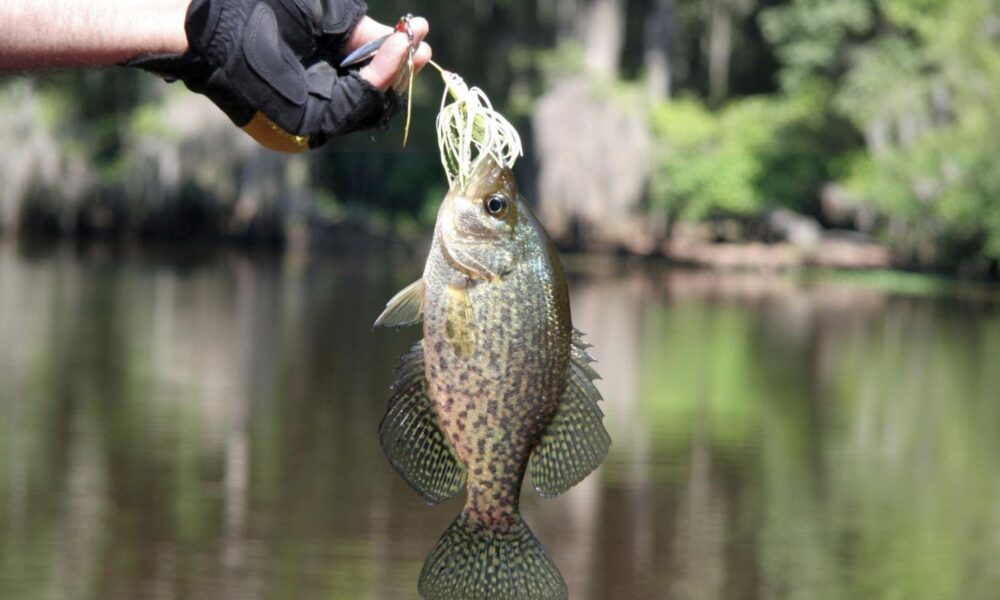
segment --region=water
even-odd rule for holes
[[[396,476],[379,452],[375,435],[396,360],[418,333],[370,330],[386,298],[417,276],[420,266],[378,251],[362,256],[281,259],[220,252],[201,257],[62,250],[28,255],[0,249],[0,599],[412,599],[422,560],[460,507],[459,499],[431,509]],[[572,275],[574,317],[596,348],[613,448],[606,465],[567,495],[550,501],[525,492],[525,516],[563,571],[574,599],[996,599],[1000,585],[1000,311],[995,299],[884,293],[859,286],[797,284],[784,278],[605,269]]]

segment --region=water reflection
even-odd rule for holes
[[[371,331],[370,325],[388,296],[418,275],[419,267],[387,254],[306,259],[217,254],[207,258],[59,251],[35,257],[3,249],[0,258],[0,598],[116,599],[413,598],[421,561],[458,509],[458,499],[431,510],[387,467],[374,438],[397,357],[416,334]],[[1000,585],[1000,449],[1000,312],[994,302],[889,295],[868,290],[745,276],[630,271],[623,273],[578,273],[572,277],[574,318],[595,346],[613,448],[607,464],[594,476],[557,501],[525,497],[527,518],[563,570],[574,598],[734,598],[993,598]]]

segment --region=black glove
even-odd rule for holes
[[[268,148],[286,151],[298,151],[324,144],[330,138],[377,125],[387,119],[397,102],[360,77],[359,72],[334,69],[351,32],[367,11],[363,0],[192,0],[184,25],[191,50],[182,55],[141,57],[126,64],[184,81],[187,87],[210,98],[239,126]]]

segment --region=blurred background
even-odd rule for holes
[[[373,0],[369,14],[390,23],[404,10],[426,15],[433,25],[432,42],[438,62],[481,87],[521,130],[527,151],[517,176],[563,248],[668,256],[678,262],[746,264],[759,269],[818,263],[829,266],[890,266],[997,278],[1000,238],[997,114],[1000,108],[1000,7],[991,0],[490,0],[411,4]],[[0,226],[6,231],[107,239],[222,239],[275,243],[347,230],[396,236],[428,229],[445,190],[433,128],[443,84],[430,69],[416,80],[414,130],[408,150],[400,150],[402,119],[386,132],[348,137],[310,154],[287,158],[257,147],[205,99],[143,73],[113,69],[0,80],[0,139],[5,142],[0,170]],[[711,242],[771,242],[734,256]]]
[[[526,489],[525,516],[562,569],[574,599],[988,599],[1000,590],[1000,262],[1000,134],[1000,4],[994,0],[482,0],[443,3],[370,1],[369,15],[389,23],[406,11],[428,17],[436,61],[483,89],[521,131],[527,152],[516,168],[519,183],[565,254],[575,322],[593,344],[613,447],[605,465],[563,497],[545,502]],[[461,499],[428,509],[383,460],[375,438],[397,357],[420,333],[370,331],[387,298],[420,275],[430,228],[446,188],[433,128],[443,86],[430,69],[417,78],[410,147],[401,150],[402,118],[387,131],[349,136],[305,155],[278,155],[257,146],[206,99],[142,73],[116,69],[0,77],[0,384],[0,599],[414,599],[421,562],[461,505]]]

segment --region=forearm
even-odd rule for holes
[[[1,0],[0,5],[0,72],[70,66],[92,66],[117,64],[142,54],[157,53],[181,53],[187,50],[187,41],[184,30],[185,13],[190,0]]]

